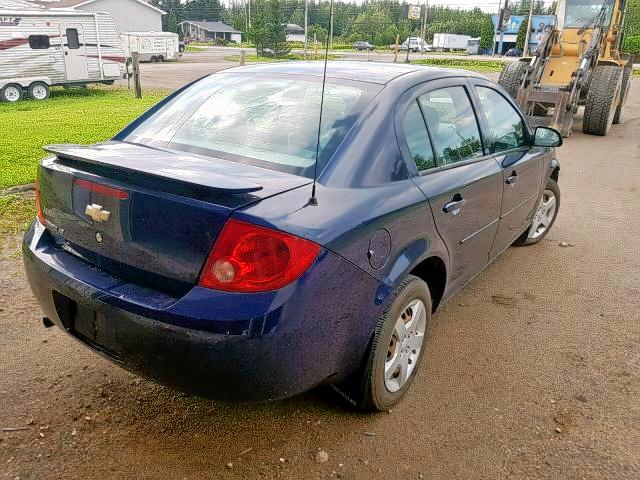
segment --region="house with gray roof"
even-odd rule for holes
[[[222,39],[233,42],[242,43],[242,32],[237,30],[230,26],[218,21],[213,22],[207,21],[184,20],[177,25],[185,37],[189,37],[199,41],[206,41],[218,39]]]

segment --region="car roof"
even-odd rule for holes
[[[449,76],[469,76],[485,78],[484,76],[464,70],[450,69],[419,65],[356,61],[328,61],[327,66],[327,78],[351,80],[379,84],[386,84],[399,77],[411,74],[420,75],[421,82]],[[263,63],[231,68],[220,72],[245,73],[260,73],[294,75],[323,76],[324,61],[297,61],[295,62],[283,62]]]

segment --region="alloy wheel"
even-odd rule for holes
[[[542,198],[539,207],[534,216],[528,237],[531,239],[535,239],[544,234],[549,227],[555,215],[557,203],[555,195],[551,190],[545,189],[542,195]]]
[[[425,304],[419,298],[410,301],[396,320],[393,333],[388,348],[384,368],[385,387],[391,392],[396,392],[402,388],[410,377],[417,364],[424,342],[427,319]]]

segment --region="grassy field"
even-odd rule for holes
[[[448,68],[455,68],[468,70],[485,73],[498,72],[502,71],[505,63],[501,61],[496,61],[492,60],[488,61],[460,59],[438,58],[429,58],[427,59],[415,60],[410,63],[414,64],[436,66]]]
[[[24,100],[15,104],[0,103],[0,185],[0,190],[9,187],[34,182],[37,162],[44,156],[42,145],[54,143],[91,143],[105,140],[111,137],[128,123],[167,94],[163,91],[146,91],[142,100],[135,99],[132,92],[124,89],[108,88],[92,88],[63,91],[54,88],[51,98],[42,102]]]
[[[35,215],[35,199],[33,194],[14,194],[8,195],[0,196],[0,239],[8,235],[13,235],[21,233],[25,231]]]
[[[188,52],[194,53],[197,52],[201,52],[205,50],[204,48],[190,44],[186,46],[185,51]]]

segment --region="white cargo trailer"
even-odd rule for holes
[[[56,85],[85,85],[89,83],[101,83],[110,84],[124,75],[126,61],[112,17],[107,13],[68,11],[61,9],[28,10],[0,10],[0,101],[16,102],[22,99],[25,92],[34,100],[43,100],[49,97],[49,87]]]
[[[150,62],[177,61],[181,56],[179,49],[179,35],[169,32],[126,32],[120,34],[120,41],[127,57],[131,57],[131,52],[137,52],[139,56],[139,61]]]
[[[444,33],[435,33],[433,41],[433,48],[440,51],[461,50],[466,50],[468,45],[468,41],[473,37],[467,35],[463,35]]]

